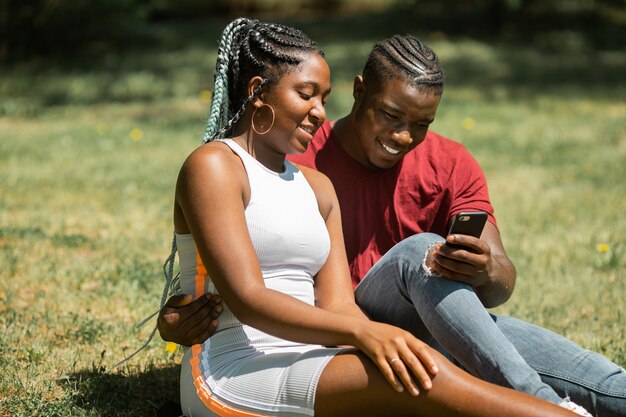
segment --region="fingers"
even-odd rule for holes
[[[183,325],[183,323],[188,327],[195,327],[196,323],[202,320],[209,315],[213,318],[217,318],[222,311],[221,300],[218,296],[213,296],[210,294],[205,294],[205,295],[185,304],[183,300],[173,300],[181,306],[171,308],[169,312],[176,314],[178,325]],[[192,323],[185,323],[188,319],[192,321]]]
[[[172,307],[181,307],[186,305],[192,302],[193,300],[193,295],[191,294],[185,294],[181,295],[175,295],[169,298],[165,304],[165,306]]]
[[[198,343],[202,343],[216,331],[218,324],[217,319],[223,310],[220,297],[209,294],[205,295],[194,300],[192,295],[181,295],[173,296],[169,299],[159,315],[158,325],[159,333],[164,340],[171,341],[184,346],[190,346]]]
[[[187,333],[186,337],[190,344],[191,345],[203,343],[205,341],[214,334],[217,329],[218,325],[218,321],[210,315],[207,315],[191,329]]]
[[[475,278],[482,272],[468,267],[463,267],[459,268],[455,263],[449,263],[444,261],[441,263],[435,262],[435,266],[431,270],[448,279],[466,283],[473,285]]]
[[[411,395],[418,396],[420,392],[420,386],[427,390],[432,389],[432,382],[431,375],[435,375],[440,371],[429,348],[426,344],[408,334],[403,337],[397,338],[394,340],[395,349],[388,349],[392,346],[388,346],[385,354],[377,355],[375,361],[385,377],[396,391],[401,392],[406,388]]]
[[[431,375],[436,375],[439,371],[438,367],[430,353],[427,345],[417,340],[416,340],[405,349],[401,353],[402,364],[395,360],[391,365],[403,383],[409,390],[411,394],[417,396],[420,391],[415,383],[415,379],[418,384],[426,390],[430,390],[432,387]]]
[[[220,297],[215,296],[208,300],[206,305],[200,307],[194,315],[192,320],[185,324],[188,326],[192,326],[191,329],[187,330],[187,334],[193,345],[204,342],[207,339],[215,332],[218,326],[218,321],[217,319],[223,310]]]
[[[472,236],[459,234],[456,234],[447,236],[446,241],[451,245],[460,246],[474,253],[481,254],[487,254],[490,252],[490,248],[488,244],[484,241],[478,238]],[[451,249],[450,246],[446,246],[446,247]]]
[[[426,390],[432,389],[432,381],[428,372],[421,361],[423,359],[428,361],[427,369],[434,369],[436,374],[438,369],[430,357],[425,353],[422,359],[423,352],[420,352],[420,356],[419,360],[415,353],[402,354],[398,352],[399,356],[388,359],[383,358],[377,363],[383,374],[388,381],[396,391],[401,392],[406,388],[411,395],[418,396],[420,392],[415,380]]]
[[[485,251],[477,252],[472,247],[466,246],[455,246],[441,245],[435,249],[436,258],[444,258],[459,262],[470,264],[477,264],[484,263],[486,259],[488,259],[490,255],[489,251],[483,252]]]
[[[383,375],[394,389],[398,392],[404,392],[404,386],[402,382],[398,379],[390,361],[397,359],[393,363],[394,366],[399,366],[394,364],[402,361],[398,358],[394,358],[386,359],[383,355],[380,358],[374,361],[381,371]]]
[[[490,251],[478,253],[472,252],[470,248],[462,247],[451,247],[442,245],[434,249],[433,254],[433,269],[436,271],[449,278],[456,278],[457,274],[461,279],[464,276],[472,276],[482,273],[487,269],[490,257]]]
[[[208,325],[211,320],[217,319],[223,310],[221,303],[218,303],[213,300],[207,300],[205,299],[200,302],[191,304],[178,310],[180,331],[188,333],[195,328],[202,325]]]
[[[410,373],[407,369],[408,362],[410,362],[410,359],[405,357],[397,357],[389,360],[389,366],[393,371],[404,387],[406,387],[411,395],[415,396],[419,396],[419,388],[415,383]],[[421,365],[408,365],[410,366],[414,366],[417,368],[421,368]],[[411,371],[414,372],[412,368]],[[427,389],[431,388],[429,386]]]
[[[436,375],[439,371],[438,365],[431,354],[431,348],[427,345],[417,339],[408,340],[408,348],[410,351],[406,353],[406,357],[404,360],[408,367],[417,378],[421,386],[428,390],[432,387],[431,375]]]
[[[218,297],[201,297],[188,304],[178,309],[182,321],[185,321],[189,319],[197,320],[207,315],[211,315],[213,319],[218,317],[222,310],[221,301]]]
[[[176,308],[185,307],[189,305],[196,304],[202,305],[207,301],[212,303],[217,304],[221,303],[221,299],[218,295],[214,295],[210,293],[206,293],[199,297],[194,300],[194,296],[191,294],[186,294],[176,295],[172,296],[166,301],[165,306]]]
[[[222,305],[221,304],[221,298],[218,296],[213,296],[209,301],[209,306],[211,309],[211,314],[210,314],[213,319],[215,319],[222,313],[223,309]]]

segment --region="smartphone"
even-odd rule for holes
[[[468,235],[479,238],[481,235],[488,217],[488,213],[480,211],[482,212],[462,212],[455,215],[452,220],[448,235],[453,234],[461,234]],[[458,245],[452,245],[446,242],[446,245],[453,247],[461,247]]]

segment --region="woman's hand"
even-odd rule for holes
[[[436,363],[430,353],[430,347],[408,332],[396,327],[381,323],[365,321],[362,330],[357,331],[357,347],[366,354],[379,368],[387,380],[400,393],[406,387],[413,396],[419,395],[419,389],[414,380],[415,378],[426,391],[432,387],[431,375],[437,374],[439,370]]]

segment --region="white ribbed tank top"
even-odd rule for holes
[[[186,350],[183,359],[181,373],[181,404],[187,416],[241,415],[235,410],[245,410],[248,416],[257,414],[291,417],[314,415],[314,399],[318,380],[325,366],[341,349],[298,343],[278,338],[241,323],[232,313],[226,304],[222,302],[223,308],[216,333],[203,343]],[[310,305],[314,305],[314,277],[326,260],[330,247],[330,240],[313,191],[301,171],[286,160],[284,173],[276,173],[262,165],[232,140],[226,138],[225,143],[241,158],[248,177],[251,191],[250,200],[245,210],[246,222],[266,286],[294,297]],[[196,247],[190,234],[176,234],[180,262],[182,291],[200,296],[205,292],[217,293],[197,253]],[[224,409],[232,410],[225,415]]]
[[[285,293],[314,306],[314,276],[324,264],[329,252],[330,242],[325,223],[319,212],[316,197],[308,182],[300,170],[288,161],[285,161],[285,170],[280,174],[265,167],[230,138],[223,141],[240,157],[246,170],[251,190],[250,200],[244,211],[249,232],[262,272],[265,284],[269,288]],[[190,235],[177,234],[181,273],[181,288],[184,293],[198,294],[200,290],[215,293],[216,289],[207,276],[202,289],[198,285],[196,248]],[[221,314],[219,330],[241,325],[226,306],[225,311]],[[247,332],[262,333],[244,326]],[[253,342],[261,342],[256,338],[251,338]]]

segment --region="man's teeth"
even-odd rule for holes
[[[313,135],[313,129],[308,127],[302,127],[301,125],[301,129],[310,134]]]
[[[396,155],[400,153],[400,151],[392,148],[388,146],[383,143],[381,143],[383,148],[388,152],[393,155]]]

